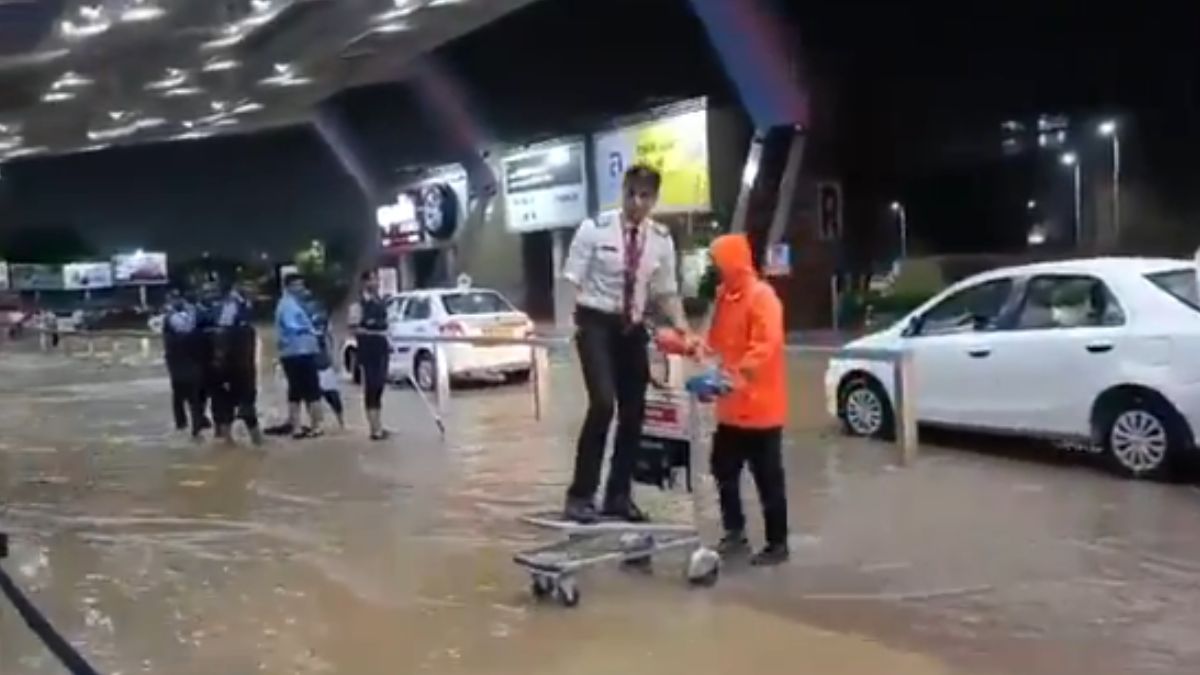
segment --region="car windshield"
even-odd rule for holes
[[[1200,311],[1200,289],[1197,285],[1197,275],[1195,270],[1186,268],[1146,275],[1148,279],[1161,289],[1195,310]]]
[[[448,315],[469,315],[503,313],[514,311],[511,305],[499,294],[489,291],[472,291],[442,295],[442,303]]]

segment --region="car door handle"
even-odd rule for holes
[[[1114,348],[1113,343],[1103,342],[1096,343],[1087,344],[1085,348],[1089,353],[1098,354],[1111,352]]]
[[[972,358],[980,359],[989,357],[993,351],[989,348],[975,348],[967,351],[968,355]]]

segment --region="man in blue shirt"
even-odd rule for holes
[[[310,438],[322,435],[322,425],[321,392],[319,380],[318,355],[321,351],[317,331],[306,308],[306,291],[303,277],[297,274],[290,274],[285,279],[285,290],[277,306],[275,320],[280,360],[287,382],[288,390],[288,419],[286,425],[295,438]],[[310,421],[310,427],[300,427],[300,415],[301,403],[307,408]]]

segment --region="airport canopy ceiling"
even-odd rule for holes
[[[0,161],[24,157],[94,151],[114,145],[199,138],[304,122],[318,103],[346,87],[396,79],[416,57],[533,0],[0,0]]]

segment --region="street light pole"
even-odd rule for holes
[[[1060,163],[1073,169],[1074,235],[1075,249],[1080,249],[1082,242],[1082,198],[1081,167],[1078,156],[1073,152],[1066,152],[1060,158]]]
[[[900,260],[905,260],[907,257],[907,225],[906,210],[903,204],[895,200],[891,205],[891,210],[897,214],[899,227],[900,249]]]
[[[1112,204],[1113,212],[1112,216],[1114,233],[1115,238],[1119,243],[1121,231],[1120,186],[1121,171],[1120,140],[1117,123],[1112,119],[1099,124],[1099,131],[1100,135],[1111,139],[1113,163],[1112,185],[1113,195]]]

